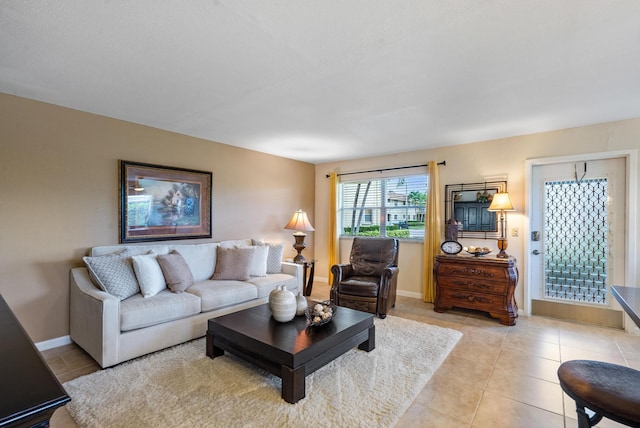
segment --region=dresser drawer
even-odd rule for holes
[[[463,277],[452,276],[448,277],[438,277],[438,286],[447,289],[455,289],[461,291],[480,292],[498,294],[505,294],[509,286],[509,282],[503,281],[477,279],[473,277]]]
[[[494,311],[498,308],[506,307],[506,296],[494,294],[476,293],[462,290],[442,288],[438,288],[438,301],[443,301],[448,304],[446,305],[489,312]]]
[[[437,270],[437,274],[444,276],[451,276],[467,278],[476,280],[480,280],[509,281],[508,271],[503,267],[490,265],[486,266],[471,263],[467,264],[440,263]]]

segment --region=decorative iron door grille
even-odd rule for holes
[[[607,259],[609,251],[608,239],[609,233],[607,203],[608,199],[607,178],[592,179],[545,182],[544,222],[545,228],[544,250],[545,262],[545,294],[546,298],[593,303],[607,305]]]

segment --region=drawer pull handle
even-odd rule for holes
[[[475,299],[474,296],[468,296],[468,300],[471,302]]]

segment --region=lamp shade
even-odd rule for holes
[[[489,211],[515,211],[515,210],[507,192],[502,192],[501,193],[497,193],[493,195],[492,201],[490,205],[487,209]]]
[[[296,210],[293,214],[290,220],[284,227],[286,229],[301,231],[313,231],[315,230],[311,224],[307,216],[306,212],[300,210]]]

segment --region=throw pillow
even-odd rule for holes
[[[169,253],[169,254],[157,256],[157,260],[165,279],[167,287],[174,293],[180,293],[184,291],[194,283],[193,275],[187,263],[181,254],[174,250]]]
[[[281,265],[283,257],[284,251],[284,243],[277,244],[273,244],[267,243],[269,250],[267,260],[267,274],[281,273]]]
[[[95,257],[82,257],[89,271],[91,276],[99,287],[104,291],[122,300],[132,296],[140,292],[139,286],[133,268],[131,258],[125,251],[121,253]]]
[[[250,279],[250,270],[252,259],[253,259],[256,247],[230,248],[225,248],[221,246],[217,248],[217,260],[215,270],[212,279],[217,280],[240,280],[244,281]]]
[[[164,276],[157,259],[158,255],[153,251],[148,254],[132,256],[132,260],[133,266],[143,297],[147,298],[155,295],[167,287]]]
[[[269,250],[268,246],[254,246],[254,254],[250,266],[249,272],[250,276],[257,276],[262,277],[267,276],[267,261]]]

